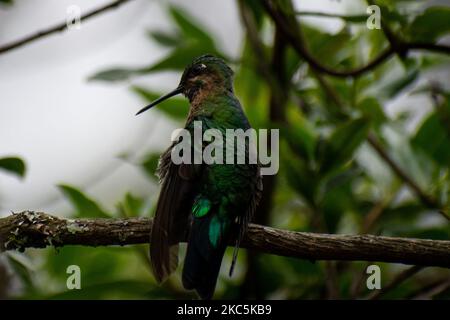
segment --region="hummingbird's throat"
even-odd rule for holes
[[[190,79],[186,85],[185,95],[189,100],[191,104],[197,104],[202,102],[207,97],[218,93],[223,92],[226,86],[223,80],[215,75],[209,74],[200,76]]]

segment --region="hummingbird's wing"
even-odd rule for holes
[[[155,216],[153,222],[150,244],[150,256],[154,274],[157,281],[162,282],[176,269],[178,262],[178,243],[185,238],[188,227],[188,221],[190,212],[195,194],[196,185],[195,178],[201,169],[199,165],[184,164],[176,165],[171,161],[171,151],[173,145],[162,155],[158,168],[158,174],[162,182],[162,186],[157,205]]]

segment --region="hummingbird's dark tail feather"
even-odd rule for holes
[[[191,205],[192,207],[192,182],[183,178],[178,174],[179,166],[171,166],[164,180],[160,194],[153,223],[150,241],[150,255],[152,267],[155,278],[159,283],[164,281],[176,268],[178,264],[178,244],[184,237],[185,232],[188,227],[188,221]]]
[[[199,218],[194,218],[192,225],[188,243],[187,251],[184,263],[182,278],[183,286],[188,290],[195,290],[199,295],[201,299],[210,300],[213,296],[223,257],[227,244],[228,227],[221,228],[221,236],[215,246],[211,245],[210,235],[211,221],[214,217],[213,213],[207,216]]]

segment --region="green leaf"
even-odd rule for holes
[[[303,117],[299,116],[299,114],[294,112],[289,112],[288,115],[289,126],[282,128],[283,136],[288,142],[292,150],[307,161],[311,161],[314,160],[314,151],[316,147],[317,139],[316,134],[311,124]]]
[[[169,32],[161,31],[149,31],[148,34],[152,39],[161,45],[167,47],[174,47],[178,45],[184,41],[179,34],[167,33]]]
[[[145,158],[141,164],[142,167],[147,175],[151,178],[156,180],[157,178],[156,174],[155,174],[158,164],[160,156],[158,153],[149,153]]]
[[[401,76],[392,80],[385,85],[380,88],[380,92],[387,98],[393,98],[400,93],[417,79],[419,75],[419,69],[415,68],[409,68],[409,70]]]
[[[6,157],[4,158],[0,158],[0,169],[2,169],[23,178],[25,174],[26,170],[26,166],[24,162],[24,161],[17,157]]]
[[[322,61],[326,61],[325,65],[336,67],[341,64],[344,67],[352,67],[344,64],[346,59],[351,59],[355,54],[351,44],[354,40],[349,32],[345,29],[335,35],[330,34],[309,26],[303,24],[302,29],[304,34],[304,38],[308,40],[308,47],[312,54],[318,59]]]
[[[70,202],[76,210],[76,217],[99,217],[106,218],[111,216],[105,211],[93,200],[88,197],[79,190],[73,187],[66,185],[59,185],[58,187],[64,195]]]
[[[127,192],[125,196],[125,199],[121,202],[120,207],[123,211],[125,217],[133,217],[140,216],[141,212],[144,207],[144,202],[141,198],[133,196],[131,193]]]
[[[92,75],[87,79],[90,81],[104,81],[111,82],[122,81],[126,80],[132,76],[139,75],[145,73],[148,68],[114,68],[98,72]]]
[[[410,26],[408,32],[411,39],[415,41],[433,42],[439,38],[449,33],[450,31],[450,7],[442,6],[435,6],[427,9],[420,15],[416,17]]]
[[[317,41],[317,47],[314,53],[315,57],[321,61],[327,61],[327,65],[330,65],[330,59],[335,59],[336,62],[341,62],[344,58],[349,56],[353,54],[349,49],[347,45],[352,38],[351,34],[344,29],[343,31],[337,34],[332,36],[325,34],[321,33],[321,41]],[[333,54],[329,55],[331,51]]]
[[[6,256],[10,266],[13,270],[15,275],[16,275],[20,278],[21,282],[26,288],[28,292],[28,290],[33,291],[35,290],[34,285],[32,274],[32,266],[31,262],[28,257],[24,254],[15,252],[9,252]]]
[[[368,18],[368,14],[350,15],[346,15],[332,14],[320,12],[306,11],[299,11],[294,13],[296,14],[294,15],[301,16],[323,17],[326,18],[334,18],[341,19],[348,22],[357,23],[361,23],[366,22]]]
[[[0,0],[0,5],[8,5],[8,6],[13,4],[13,0]]]
[[[157,109],[167,115],[171,118],[175,120],[180,121],[186,119],[189,109],[189,104],[186,99],[174,97],[170,99],[163,102],[158,105]],[[134,86],[130,89],[144,99],[146,103],[150,103],[162,95],[138,86]]]
[[[391,29],[393,24],[404,26],[408,23],[408,16],[403,12],[398,9],[397,2],[401,1],[381,0],[377,0],[376,5],[380,7],[381,11],[381,16],[383,20],[391,25]],[[417,1],[413,0],[411,1]],[[405,0],[408,1],[410,0]]]
[[[207,32],[205,32],[206,28],[198,24],[191,22],[197,20],[189,16],[185,11],[180,8],[174,7],[170,7],[170,13],[173,19],[176,23],[180,30],[184,35],[186,37],[190,39],[195,39],[204,45],[208,44],[212,45],[214,42]]]
[[[89,285],[82,287],[82,290],[67,290],[45,297],[47,299],[57,300],[84,299],[94,300],[105,299],[116,299],[119,297],[124,297],[133,299],[146,297],[150,298],[153,296],[160,297],[164,295],[156,293],[163,292],[162,289],[156,287],[150,283],[146,283],[142,281],[130,280],[124,279],[126,280],[112,280],[108,282]]]
[[[362,114],[372,122],[377,125],[381,125],[387,119],[385,114],[381,106],[376,98],[372,97],[366,97],[357,103],[357,109],[361,110]]]
[[[311,170],[303,160],[297,157],[292,153],[287,156],[282,158],[282,164],[281,164],[285,171],[287,180],[290,186],[302,196],[311,205],[315,204],[315,198],[316,192],[319,182],[318,178],[314,171]],[[288,149],[284,147],[280,150],[287,151]],[[283,152],[284,155],[288,152]]]
[[[263,22],[265,14],[265,11],[263,6],[260,0],[247,0],[246,2],[245,0],[245,5],[249,8],[253,15],[256,24],[259,30],[261,29]]]
[[[319,155],[321,160],[321,172],[326,173],[336,168],[341,166],[347,162],[352,158],[354,152],[365,139],[366,139],[370,125],[369,121],[363,117],[358,119],[352,120],[338,127],[325,142],[323,149],[323,153]]]
[[[341,219],[351,207],[354,199],[351,189],[351,185],[353,181],[352,176],[355,172],[347,171],[334,177],[327,182],[325,186],[326,191],[322,193],[323,198],[321,201],[320,205],[326,227],[326,232],[334,233],[337,231],[338,225]]]
[[[441,227],[434,227],[414,228],[406,230],[402,230],[401,227],[398,233],[393,235],[397,236],[402,236],[406,237],[423,239],[444,240],[448,240],[450,236],[450,228],[445,226]]]
[[[444,167],[448,167],[450,160],[450,138],[448,132],[444,127],[437,113],[433,111],[426,119],[420,127],[412,141],[412,145],[422,150],[438,163]]]
[[[114,68],[98,72],[89,77],[89,81],[103,81],[112,82],[125,81],[132,77],[156,72],[167,71],[180,71],[190,64],[194,58],[207,53],[215,54],[216,56],[223,57],[223,55],[216,50],[214,46],[207,46],[201,45],[198,41],[192,40],[176,48],[164,58],[150,66],[138,68]]]
[[[253,127],[258,128],[268,128],[267,118],[269,93],[266,82],[259,75],[255,69],[249,67],[256,58],[247,41],[243,47],[242,60],[249,61],[240,65],[240,67],[237,71],[235,78],[235,84],[236,94],[239,98],[242,105],[245,109],[246,114],[252,123]]]
[[[173,71],[183,70],[191,63],[193,59],[201,55],[208,53],[213,54],[218,56],[222,56],[215,48],[214,46],[207,46],[203,45],[197,41],[193,40],[185,43],[187,44],[178,47],[174,50],[166,57],[161,60],[145,70],[143,72],[147,73],[160,71],[175,70]]]
[[[225,56],[218,50],[212,37],[207,33],[205,28],[193,22],[195,19],[190,17],[182,10],[171,6],[170,13],[178,28],[174,33],[170,33],[161,31],[153,31],[149,33],[152,38],[160,44],[165,46],[174,48],[168,55],[159,61],[149,66],[137,68],[127,67],[118,67],[98,72],[89,77],[89,81],[105,81],[110,82],[127,80],[132,77],[150,73],[171,70],[177,71],[182,70],[191,63],[194,58],[209,53],[224,58]]]

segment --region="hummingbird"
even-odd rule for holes
[[[171,159],[171,153],[177,142],[175,141],[160,157],[157,172],[162,185],[158,200],[150,238],[150,255],[153,272],[158,283],[165,281],[178,266],[178,243],[187,238],[187,247],[182,274],[183,287],[188,290],[195,290],[201,299],[212,299],[225,250],[229,242],[235,246],[229,274],[232,274],[241,240],[261,198],[262,190],[262,179],[259,164],[189,163],[175,164]],[[233,90],[233,71],[222,59],[211,55],[204,55],[194,59],[185,69],[177,88],[140,110],[137,114],[144,112],[161,102],[178,94],[183,94],[191,103],[184,129],[193,132],[195,122],[200,120],[203,133],[206,129],[216,129],[225,135],[227,129],[239,129],[246,130],[252,128]],[[245,151],[248,157],[249,148],[247,140]]]

